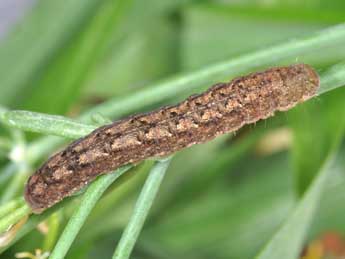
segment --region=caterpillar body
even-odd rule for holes
[[[203,93],[191,96],[177,105],[163,107],[148,113],[131,116],[99,128],[88,135],[74,142],[45,162],[28,180],[25,191],[25,198],[34,213],[40,213],[70,195],[79,190],[99,175],[113,170],[126,164],[138,162],[147,158],[165,156],[192,145],[205,142],[214,138],[219,135],[237,130],[243,126],[271,116],[277,111],[284,111],[316,95],[319,84],[319,78],[317,74],[308,64],[297,64],[285,67],[274,67],[270,69],[234,79],[227,83],[218,83]]]

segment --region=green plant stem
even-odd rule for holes
[[[12,225],[16,223],[22,218],[27,215],[31,212],[31,208],[25,203],[24,205],[19,208],[18,208],[9,215],[5,217],[0,220],[0,233],[4,232],[5,231]]]
[[[330,68],[324,73],[322,75],[320,79],[321,79],[321,86],[318,92],[318,94],[322,94],[337,88],[345,85],[345,62],[342,62],[335,65]]]
[[[14,237],[7,246],[3,247],[0,248],[0,254],[23,237],[29,233],[41,222],[48,219],[51,215],[68,204],[71,200],[73,200],[77,198],[77,196],[73,196],[65,199],[61,202],[59,203],[55,206],[49,209],[43,213],[41,214],[37,214],[31,215],[25,225],[21,228],[18,231]]]
[[[3,123],[9,126],[17,128],[22,130],[38,132],[45,132],[45,134],[54,135],[70,138],[79,138],[83,136],[88,134],[96,128],[95,126],[84,124],[65,117],[64,116],[50,115],[35,112],[25,111],[10,111],[2,114],[1,118]]]
[[[129,258],[147,216],[155,198],[158,192],[159,187],[162,181],[166,171],[169,165],[171,158],[161,161],[157,161],[153,168],[152,168],[136,203],[134,210],[130,219],[115,251],[112,259],[124,259]]]
[[[25,201],[24,201],[23,197],[19,197],[21,198],[18,198],[8,202],[0,207],[0,218],[1,218],[6,215],[12,212],[19,207],[23,205],[24,205]]]
[[[80,205],[74,213],[68,223],[60,237],[54,249],[51,254],[50,259],[60,259],[64,258],[78,233],[91,211],[97,202],[105,191],[111,184],[114,181],[124,173],[129,170],[132,166],[126,166],[119,169],[113,173],[104,175],[100,177],[94,182],[91,185],[87,190],[84,195]]]
[[[47,222],[49,229],[48,233],[47,234],[44,239],[44,242],[42,246],[42,250],[45,251],[51,251],[53,248],[57,239],[58,238],[60,233],[59,228],[61,222],[60,218],[61,216],[59,212],[55,212],[48,218],[46,222]]]

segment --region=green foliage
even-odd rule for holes
[[[40,1],[30,16],[28,16],[24,24],[19,27],[2,45],[0,49],[1,62],[0,67],[1,88],[2,92],[0,102],[7,105],[13,104],[18,97],[22,97],[19,93],[24,89],[26,84],[30,83],[31,81],[40,70],[45,67],[45,63],[51,58],[59,47],[63,46],[67,39],[71,37],[75,31],[79,31],[81,22],[88,19],[88,16],[92,15],[92,10],[97,6],[99,1],[92,0],[88,1],[79,1],[69,0],[64,2],[56,1]]]
[[[18,230],[13,240],[0,249],[0,258],[13,258],[14,253],[41,248],[52,253],[50,258],[177,258],[297,258],[308,241],[331,229],[344,234],[345,193],[344,156],[343,140],[345,127],[344,91],[345,79],[345,31],[343,1],[294,1],[276,0],[265,6],[263,1],[244,1],[236,4],[231,1],[162,1],[158,0],[46,1],[41,0],[0,46],[0,121],[1,125],[0,150],[0,232],[4,232],[19,220],[30,214],[26,224]],[[224,136],[203,145],[195,146],[175,154],[173,159],[145,162],[138,166],[127,166],[112,173],[101,176],[86,189],[63,201],[40,215],[32,215],[22,196],[24,182],[36,167],[68,140],[82,137],[101,125],[135,112],[143,112],[165,104],[171,104],[214,83],[267,67],[297,62],[308,63],[317,68],[321,81],[319,96],[287,113],[278,113],[273,118],[246,127],[233,136]],[[277,132],[284,132],[274,144],[286,139],[277,152],[266,139]],[[42,221],[48,228],[48,234],[38,233],[35,229]],[[262,144],[270,151],[262,151]],[[37,133],[49,136],[37,137]],[[25,136],[26,132],[36,133]]]
[[[113,256],[113,259],[124,259],[129,258],[142,228],[145,220],[153,203],[154,199],[157,194],[160,185],[170,162],[170,157],[165,159],[157,162],[155,166],[152,169],[144,185],[140,195],[138,199],[131,217],[129,222],[126,227]]]
[[[90,125],[86,125],[72,120],[62,116],[52,115],[48,115],[37,113],[25,111],[9,111],[2,114],[2,119],[3,123],[10,127],[14,127],[22,130],[38,132],[44,132],[47,134],[55,135],[70,138],[78,138],[86,135],[95,129],[96,127]]]
[[[329,161],[327,161],[328,163],[321,168],[319,175],[317,175],[313,182],[292,213],[273,237],[264,249],[260,253],[257,258],[259,259],[272,258],[283,258],[281,259],[297,258],[303,247],[303,241],[305,238],[318,206],[323,189],[327,181],[327,178],[330,177],[332,171],[330,170]]]
[[[131,167],[127,166],[118,170],[114,173],[106,175],[97,179],[90,187],[83,196],[79,210],[75,211],[60,238],[50,256],[50,258],[58,259],[59,258],[64,258],[70,247],[72,243],[90,212],[104,192],[111,184],[115,180],[119,177]]]
[[[318,170],[325,161],[330,151],[334,149],[334,146],[339,144],[343,136],[345,128],[345,110],[343,109],[342,101],[345,97],[345,93],[344,89],[338,89],[327,94],[322,98],[322,102],[315,100],[309,103],[302,108],[300,107],[294,110],[289,114],[289,118],[294,134],[294,138],[292,152],[295,168],[297,189],[300,194],[304,192],[314,177]],[[335,119],[334,114],[338,114]]]

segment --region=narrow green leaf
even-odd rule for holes
[[[285,153],[282,153],[267,157],[246,156],[242,161],[238,161],[235,168],[223,168],[225,174],[209,181],[207,187],[192,198],[179,196],[179,189],[185,185],[182,180],[170,190],[176,195],[176,199],[185,199],[185,202],[170,203],[167,207],[163,207],[158,217],[151,218],[143,232],[143,237],[140,241],[140,247],[142,252],[145,240],[149,239],[164,251],[173,253],[172,258],[203,258],[206,254],[213,258],[254,258],[255,253],[259,250],[272,235],[294,205],[293,192],[291,191],[292,179],[287,157]],[[169,177],[174,176],[179,169],[171,165],[172,172]],[[166,183],[162,187],[162,191],[165,190],[171,179],[167,179]],[[191,162],[185,160],[181,167]],[[196,173],[195,178],[201,176]],[[225,247],[220,250],[220,246]]]
[[[318,92],[318,94],[322,94],[337,88],[341,86],[345,85],[345,62],[342,62],[335,65],[330,68],[324,73],[322,73],[321,82],[321,87]]]
[[[12,213],[1,219],[0,220],[0,233],[4,232],[5,231],[12,225],[19,221],[22,218],[31,213],[31,208],[25,203],[24,205],[18,208],[12,212]]]
[[[44,132],[47,134],[60,136],[70,138],[79,138],[88,134],[96,128],[95,126],[87,125],[62,116],[54,115],[50,115],[39,113],[27,111],[10,111],[2,114],[0,118],[3,123],[9,126],[17,128],[23,130],[37,132]]]
[[[72,200],[76,199],[77,196],[73,196],[68,198],[67,198],[53,207],[45,211],[44,213],[40,214],[31,215],[28,220],[26,224],[17,232],[13,240],[11,240],[9,244],[7,246],[3,247],[0,248],[0,254],[6,250],[23,237],[29,233],[34,229],[36,228],[39,223],[45,220],[54,213],[63,207]],[[28,208],[28,207],[25,203],[24,207]],[[17,220],[13,222],[14,224]],[[26,215],[25,213],[24,216]]]
[[[61,214],[58,212],[54,213],[46,220],[49,230],[44,239],[44,242],[42,246],[42,250],[45,251],[52,251],[53,248],[60,234],[60,228],[59,230],[61,223]]]
[[[26,90],[25,98],[17,106],[21,109],[25,109],[57,114],[63,114],[70,110],[71,105],[75,104],[76,101],[80,99],[80,94],[81,90],[85,85],[91,73],[97,66],[100,62],[101,58],[106,55],[108,46],[117,35],[122,25],[122,18],[131,4],[132,0],[101,0],[98,8],[94,8],[92,16],[88,20],[80,31],[72,38],[70,43],[66,47],[61,49],[52,61],[47,65],[42,76],[37,80],[33,80]],[[54,98],[52,98],[52,92],[54,92]],[[58,88],[58,92],[53,90]]]
[[[150,209],[156,196],[158,192],[159,187],[164,177],[166,171],[169,165],[171,158],[167,158],[167,159],[157,162],[151,170],[138,199],[131,217],[128,224],[125,229],[113,256],[113,259],[124,259],[129,258],[138,237],[143,226]]]
[[[20,206],[24,205],[24,201],[22,197],[14,200],[10,201],[7,203],[1,206],[0,207],[0,218],[1,218],[6,215],[10,213]]]
[[[104,175],[100,177],[94,182],[91,184],[83,196],[80,206],[78,208],[72,216],[69,221],[50,256],[51,259],[60,259],[64,258],[77,235],[91,211],[107,188],[120,176],[131,168],[131,166],[126,166],[119,169],[113,173]]]
[[[324,165],[319,174],[289,217],[288,217],[286,221],[270,241],[263,249],[256,258],[259,259],[287,259],[298,258],[298,256],[301,251],[305,237],[310,226],[319,203],[324,186],[331,172],[330,168],[332,160],[330,160]]]

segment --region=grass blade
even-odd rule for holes
[[[107,174],[102,176],[95,181],[91,185],[83,196],[82,202],[78,208],[72,216],[69,221],[58,241],[50,257],[52,259],[60,259],[64,258],[82,226],[90,213],[92,209],[96,204],[99,199],[105,191],[111,184],[114,181],[124,173],[129,170],[131,166],[127,166],[119,169],[115,172],[111,174]]]
[[[131,217],[129,222],[121,238],[113,256],[113,259],[124,259],[129,258],[132,251],[134,247],[136,241],[143,226],[146,218],[153,203],[155,197],[157,193],[166,171],[169,165],[171,158],[169,158],[163,161],[158,161],[151,171],[146,181],[138,199]]]
[[[76,195],[72,197],[66,198],[65,200],[41,214],[33,215],[31,215],[25,225],[20,229],[19,230],[14,237],[7,246],[3,247],[0,248],[0,254],[2,253],[22,238],[26,235],[30,233],[32,230],[36,228],[39,223],[49,218],[52,214],[56,212],[63,207],[72,200],[75,199]],[[24,206],[28,207],[27,205]]]
[[[5,217],[0,220],[0,233],[1,233],[5,231],[12,225],[19,221],[22,218],[31,213],[31,208],[26,204],[24,204],[24,205],[18,208],[12,212],[12,213]]]
[[[18,105],[20,109],[40,111],[44,111],[48,113],[63,114],[70,110],[72,105],[76,103],[79,99],[82,88],[86,85],[93,70],[99,65],[102,56],[107,55],[107,48],[114,37],[118,36],[118,31],[124,26],[122,18],[126,13],[132,1],[122,0],[113,1],[111,0],[102,0],[97,8],[94,8],[93,14],[83,25],[82,30],[75,34],[68,45],[59,51],[45,69],[42,76],[36,80],[32,81],[26,89],[25,99],[21,101]],[[52,89],[60,89],[54,93],[54,98],[51,98],[52,94]]]
[[[321,80],[321,87],[318,92],[318,94],[322,94],[335,89],[341,86],[345,86],[345,62],[341,62],[333,66],[324,73],[323,74]]]
[[[84,124],[62,116],[54,115],[50,115],[39,113],[27,111],[9,111],[1,114],[1,121],[5,124],[9,126],[17,128],[22,130],[38,132],[44,132],[50,135],[56,135],[69,138],[79,138],[88,134],[96,128],[96,127],[89,125]]]
[[[303,243],[317,207],[326,181],[330,175],[331,171],[330,169],[331,161],[328,161],[301,200],[291,215],[256,258],[259,259],[286,259],[297,258],[301,250]]]
[[[0,218],[12,212],[16,209],[21,206],[25,203],[22,197],[17,199],[16,199],[9,202],[1,206],[0,207]]]

